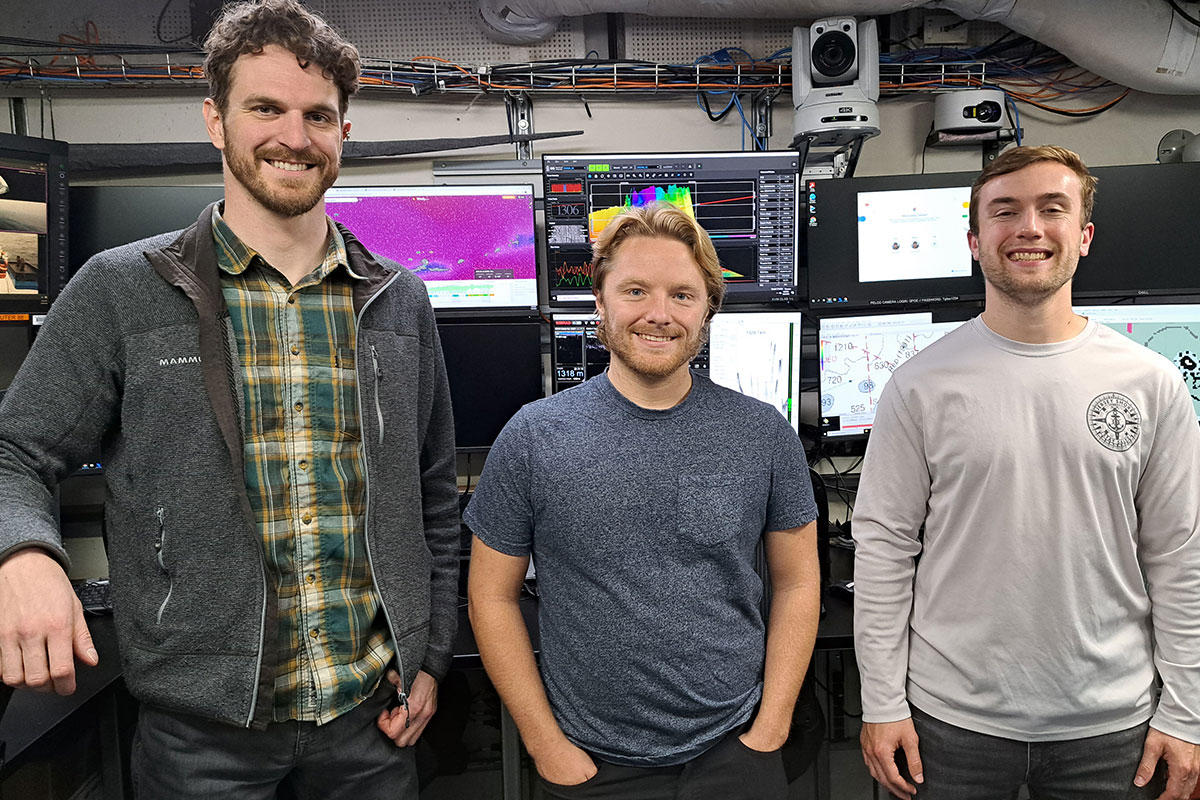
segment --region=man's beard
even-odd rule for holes
[[[1059,291],[1063,286],[1070,282],[1075,270],[1059,254],[1053,266],[1049,271],[1033,280],[1028,276],[1023,280],[1015,273],[996,261],[1000,257],[994,255],[980,260],[981,270],[987,282],[999,292],[1022,306],[1037,306]]]
[[[231,174],[260,205],[272,212],[287,217],[299,216],[313,209],[322,198],[326,190],[337,180],[339,168],[338,163],[329,161],[320,154],[312,151],[294,151],[288,148],[274,148],[251,154],[235,147],[226,149],[224,155]],[[296,174],[305,177],[312,170],[319,171],[321,179],[315,184],[308,184],[304,187],[284,188],[267,180],[260,171],[259,164],[269,160],[289,161],[315,164],[311,169]],[[266,164],[265,169],[275,169]]]
[[[683,340],[670,356],[654,357],[638,351],[632,330],[615,331],[607,320],[601,320],[599,333],[602,342],[613,358],[619,359],[626,368],[639,376],[650,379],[662,379],[671,375],[694,359],[708,338],[709,325],[706,321],[695,334]],[[680,329],[669,328],[663,331],[660,335],[674,335],[683,333]]]

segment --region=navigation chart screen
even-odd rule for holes
[[[1077,313],[1095,320],[1167,358],[1179,371],[1191,396],[1198,420],[1200,420],[1200,304],[1163,304],[1159,305],[1138,305],[1075,307]]]
[[[726,304],[790,302],[797,298],[799,196],[799,162],[797,153],[765,152],[544,156],[548,301],[557,308],[592,305],[591,246],[604,228],[626,209],[663,201],[687,212],[710,234],[721,262],[727,289]]]
[[[859,436],[869,433],[881,392],[896,369],[919,352],[960,325],[964,321],[934,322],[932,312],[820,319],[819,333],[820,427],[824,436],[833,438]]]

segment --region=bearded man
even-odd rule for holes
[[[285,781],[301,798],[417,798],[414,744],[436,708],[437,683],[449,667],[456,622],[459,533],[453,431],[447,382],[433,313],[421,281],[395,264],[376,257],[325,215],[323,193],[335,181],[350,123],[344,116],[360,76],[357,50],[295,0],[227,5],[206,42],[204,119],[212,142],[223,154],[225,198],[202,212],[194,226],[94,255],[64,289],[4,401],[0,435],[0,656],[5,684],[68,693],[75,689],[75,662],[97,663],[86,623],[63,569],[66,559],[52,511],[51,486],[101,447],[105,469],[111,584],[125,682],[142,704],[133,755],[133,782],[140,798],[272,798]]]
[[[465,517],[475,536],[469,578],[469,609],[484,665],[515,721],[540,775],[540,793],[547,798],[686,798],[722,800],[784,798],[787,792],[781,753],[815,639],[820,606],[814,504],[805,456],[797,435],[776,410],[689,371],[723,296],[722,272],[709,237],[691,216],[670,205],[653,205],[626,211],[605,228],[593,246],[594,288],[602,341],[612,355],[606,374],[520,410],[497,439]],[[539,673],[517,603],[530,554],[537,565],[541,659]],[[764,584],[755,570],[755,550],[763,543],[773,591],[768,624],[759,609]]]

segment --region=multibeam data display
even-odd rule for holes
[[[710,234],[720,259],[727,287],[726,304],[788,302],[797,299],[799,198],[799,162],[796,153],[741,153],[649,154],[543,156],[549,303],[559,308],[592,304],[591,247],[596,238],[623,210],[659,202],[669,203],[686,211]]]
[[[802,224],[807,234],[808,297],[810,307],[821,311],[871,307],[900,310],[925,305],[983,298],[983,277],[968,245],[970,187],[975,173],[949,173],[944,174],[813,180],[804,183],[806,214]]]
[[[1198,420],[1200,420],[1200,305],[1188,304],[1164,304],[1160,305],[1138,305],[1077,307],[1075,312],[1105,325],[1167,358],[1179,371],[1191,396]]]
[[[718,384],[763,401],[776,408],[796,430],[799,426],[801,365],[801,333],[802,319],[800,313],[763,311],[754,313],[718,313],[712,320],[709,339],[709,377]]]
[[[498,185],[490,186],[454,186],[331,188],[325,196],[328,216],[347,226],[368,249],[395,261],[423,279],[434,309],[476,311],[515,309],[529,310],[537,307],[537,276],[532,185]]]
[[[833,439],[866,435],[872,426],[880,394],[896,369],[919,352],[960,325],[963,321],[934,322],[932,312],[820,319],[819,326],[820,426],[823,435]]]

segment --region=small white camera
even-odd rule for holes
[[[934,131],[956,134],[983,133],[1001,130],[1003,126],[1005,99],[1003,91],[996,89],[974,89],[949,92],[937,95],[935,100]]]

